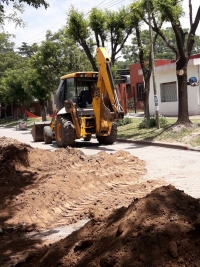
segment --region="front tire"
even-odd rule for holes
[[[99,144],[109,145],[110,144],[114,144],[112,143],[116,142],[117,138],[117,125],[118,124],[114,123],[113,122],[111,132],[109,136],[97,136],[97,141],[98,139]]]
[[[43,130],[43,135],[45,144],[52,144],[52,131],[50,127],[51,126],[45,126]]]
[[[55,136],[57,145],[60,147],[72,146],[74,144],[76,137],[75,131],[73,123],[69,120],[63,117],[59,116],[57,116],[55,126]]]

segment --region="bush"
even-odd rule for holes
[[[140,128],[138,129],[146,129],[156,127],[156,119],[155,117],[151,117],[149,120],[145,118],[140,122],[138,127]],[[159,115],[160,126],[162,126],[166,124],[167,123],[167,119],[161,115]]]
[[[125,118],[118,120],[117,125],[120,126],[121,126],[129,124],[133,122],[133,119],[128,117],[125,117]]]

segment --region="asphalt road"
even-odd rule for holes
[[[91,142],[77,141],[75,147],[79,148],[86,154],[90,155],[95,154],[102,150],[109,153],[113,153],[119,150],[124,150],[129,152],[133,155],[145,161],[146,161],[147,173],[144,177],[144,179],[161,179],[163,182],[163,184],[172,184],[177,188],[183,190],[188,194],[196,198],[200,198],[200,153],[195,151],[183,150],[153,146],[146,146],[140,145],[133,143],[128,143],[116,142],[115,144],[107,146],[99,145],[94,138]],[[43,149],[53,150],[58,149],[54,141],[53,144],[49,145],[44,144],[44,142],[40,142],[34,143],[30,131],[18,131],[14,128],[6,128],[0,127],[0,137],[6,137],[13,138],[30,145],[33,147],[37,147]]]

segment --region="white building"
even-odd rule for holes
[[[178,88],[176,72],[176,62],[155,67],[155,73],[157,96],[158,98],[159,114],[166,116],[178,116]],[[195,115],[200,114],[200,58],[200,54],[196,55],[193,55],[189,61],[187,71],[188,81],[190,77],[197,77],[198,86],[194,86],[188,85],[188,107],[189,115]],[[149,100],[150,114],[151,116],[155,114],[154,93],[152,75],[151,75]],[[142,75],[142,71],[140,69],[138,74]]]

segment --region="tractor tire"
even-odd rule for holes
[[[99,144],[109,145],[114,143],[117,139],[117,125],[118,124],[114,123],[113,122],[111,132],[109,136],[97,136],[97,141],[98,139]]]
[[[55,124],[55,136],[57,145],[60,147],[72,146],[75,142],[76,136],[74,127],[73,123],[69,120],[63,117],[59,116],[57,116]]]
[[[51,126],[45,126],[43,130],[43,135],[45,144],[52,144],[52,131],[50,127]]]

